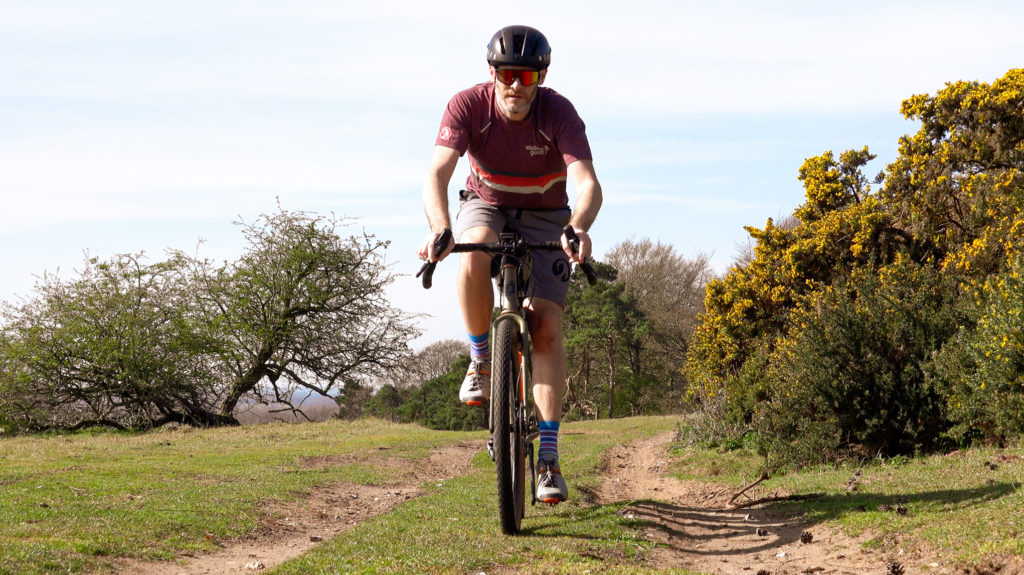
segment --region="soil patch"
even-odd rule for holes
[[[616,447],[607,454],[604,466],[606,479],[597,493],[600,503],[632,502],[620,510],[621,515],[640,522],[642,535],[659,545],[645,555],[646,565],[655,568],[683,568],[706,573],[746,575],[775,575],[812,573],[847,574],[887,573],[890,561],[899,561],[908,573],[916,573],[921,558],[902,558],[864,549],[864,541],[824,527],[803,522],[796,511],[787,514],[775,507],[729,508],[729,502],[737,490],[700,482],[678,480],[663,476],[670,460],[667,450],[673,434],[669,433],[642,440],[632,445]],[[942,573],[935,565],[929,573]]]
[[[363,521],[386,513],[399,504],[424,494],[421,486],[424,482],[447,480],[467,473],[471,467],[471,460],[484,446],[484,441],[473,441],[443,448],[431,454],[426,461],[387,457],[385,465],[394,471],[391,482],[384,486],[368,486],[349,483],[339,483],[314,489],[304,501],[271,505],[264,516],[268,518],[258,533],[236,540],[219,540],[220,550],[204,555],[182,555],[173,562],[124,562],[117,567],[115,572],[121,574],[172,575],[221,575],[259,572],[306,553],[317,545],[349,529]],[[357,462],[359,457],[343,456],[335,460],[324,458],[306,461],[306,465],[316,467]]]

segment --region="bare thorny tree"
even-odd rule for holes
[[[407,343],[416,333],[410,318],[388,304],[384,290],[394,277],[383,261],[387,243],[364,234],[340,237],[343,219],[283,211],[240,225],[249,245],[239,261],[220,265],[180,252],[172,252],[167,261],[147,265],[142,254],[120,255],[105,263],[89,257],[76,280],[68,281],[45,275],[36,287],[37,297],[3,307],[5,321],[0,340],[0,417],[30,429],[100,425],[119,427],[150,427],[173,421],[203,425],[236,424],[233,413],[242,402],[274,404],[301,411],[294,398],[317,394],[334,397],[341,388],[400,365],[409,355]]]
[[[211,320],[226,324],[225,334],[232,343],[221,357],[232,378],[219,414],[228,416],[247,393],[257,401],[289,405],[294,388],[330,397],[347,384],[399,366],[409,353],[407,342],[416,334],[407,317],[389,305],[384,290],[394,277],[382,263],[387,243],[366,235],[341,238],[337,233],[340,220],[281,213],[243,227],[251,247],[231,269],[208,270],[202,267],[195,271],[205,298],[203,308]]]
[[[677,253],[673,246],[645,239],[637,241],[624,241],[615,246],[605,259],[617,270],[617,278],[626,284],[628,290],[637,300],[639,306],[651,322],[650,342],[672,363],[681,364],[685,359],[687,342],[703,306],[704,287],[712,276],[709,258],[704,254],[699,254],[690,260]]]

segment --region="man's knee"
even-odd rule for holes
[[[461,265],[464,276],[474,278],[482,283],[484,277],[490,278],[491,256],[481,251],[463,252],[461,259]],[[458,239],[459,243],[489,243],[497,241],[497,235],[489,228],[485,226],[478,226],[464,230]]]
[[[534,349],[535,353],[545,354],[549,354],[561,351],[563,348],[562,338],[549,331],[542,331],[537,335],[531,334]]]
[[[479,252],[468,252],[462,254],[461,265],[464,272],[468,277],[476,278],[482,282],[484,277],[490,279],[491,256],[485,253]]]
[[[496,242],[498,238],[497,233],[487,226],[475,226],[462,231],[457,240],[460,243],[483,243]]]
[[[545,300],[537,300],[530,303],[528,314],[531,336],[535,351],[542,353],[556,351],[562,348],[563,339],[562,326],[562,308],[555,303]]]

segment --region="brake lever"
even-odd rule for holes
[[[422,285],[424,289],[430,289],[432,286],[432,276],[438,262],[434,262],[426,261],[417,273],[415,277],[420,278],[422,275]],[[435,240],[433,246],[433,253],[436,255],[443,253],[452,239],[452,233],[449,228],[445,228],[438,236]]]
[[[574,229],[571,225],[566,225],[563,229],[563,234],[566,238],[572,253],[577,254],[580,248],[579,239]],[[597,281],[596,272],[589,262],[589,258],[584,258],[579,265],[583,271],[590,285],[595,285]]]

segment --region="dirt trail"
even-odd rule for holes
[[[830,530],[800,523],[799,518],[760,508],[730,510],[728,504],[736,490],[695,482],[685,482],[662,476],[669,462],[667,451],[671,433],[646,439],[632,445],[616,447],[606,457],[605,469],[606,481],[598,493],[600,503],[635,501],[620,511],[623,516],[651,523],[642,528],[643,536],[661,545],[646,554],[646,565],[656,568],[683,568],[710,573],[752,575],[768,573],[772,575],[813,573],[848,574],[887,573],[888,556],[863,550],[860,541]],[[801,542],[801,536],[807,532],[811,542]]]
[[[350,529],[362,521],[384,514],[403,502],[422,495],[421,485],[425,482],[446,480],[468,473],[474,455],[484,447],[484,441],[473,441],[443,448],[433,453],[425,463],[396,458],[384,460],[392,472],[392,482],[385,486],[369,486],[341,483],[314,490],[305,501],[284,505],[275,505],[268,509],[268,517],[281,517],[253,536],[238,540],[216,541],[222,549],[208,554],[180,557],[178,562],[151,563],[127,562],[117,566],[117,574],[176,575],[234,575],[259,572],[304,554],[320,543]],[[339,458],[316,458],[305,461],[310,468],[355,461],[350,457],[344,456]]]

